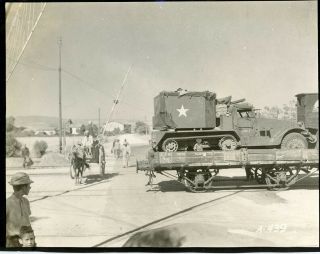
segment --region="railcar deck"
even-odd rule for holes
[[[231,151],[213,151],[193,152],[189,151],[177,152],[156,152],[153,163],[155,172],[163,174],[168,176],[170,170],[176,171],[178,176],[176,180],[183,183],[192,191],[204,191],[215,188],[214,182],[220,170],[235,168],[245,168],[247,179],[255,180],[258,184],[267,186],[270,189],[275,190],[286,189],[297,182],[315,173],[319,167],[319,149],[295,149],[291,150],[277,149],[242,149]],[[150,170],[149,162],[145,160],[137,161],[137,172],[140,170]],[[302,177],[300,173],[305,173]]]

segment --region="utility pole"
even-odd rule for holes
[[[62,41],[61,36],[58,40],[59,50],[59,70],[58,68],[59,74],[59,131],[60,129],[59,136],[59,152],[62,153],[62,115],[61,98],[61,53]]]
[[[98,133],[100,133],[100,108],[98,108]]]

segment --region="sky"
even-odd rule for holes
[[[297,93],[318,92],[317,1],[242,2],[161,2],[93,3],[48,3],[20,59],[19,63],[6,86],[6,114],[16,116],[40,115],[45,116],[59,116],[58,93],[59,80],[58,76],[59,52],[57,40],[61,35],[62,41],[62,118],[98,118],[98,108],[101,108],[101,119],[106,120],[126,74],[131,65],[118,105],[112,118],[151,120],[153,113],[153,98],[162,90],[171,91],[182,88],[192,91],[207,91],[215,92],[218,98],[232,95],[233,99],[243,99],[259,108],[266,106],[281,106],[293,99]]]

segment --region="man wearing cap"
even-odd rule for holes
[[[91,155],[92,153],[91,148],[92,150],[93,139],[92,135],[89,135],[89,131],[87,129],[84,133],[85,135],[82,141],[82,144],[86,152],[87,152]]]
[[[6,200],[6,247],[20,247],[19,236],[20,230],[22,226],[31,226],[30,219],[31,211],[29,202],[27,198],[23,197],[24,195],[28,195],[31,188],[31,184],[33,182],[26,173],[21,172],[13,175],[9,183],[13,186],[14,193]]]

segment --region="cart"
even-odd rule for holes
[[[105,156],[105,150],[103,146],[103,145],[98,142],[94,142],[92,146],[91,153],[86,152],[86,163],[89,164],[90,168],[93,165],[98,165],[99,167],[99,173],[101,177],[104,177],[105,171],[105,163],[106,165]],[[75,177],[75,173],[73,165],[74,162],[72,158],[71,160],[71,156],[69,156],[70,164],[70,166],[69,170],[71,179],[74,179]]]

